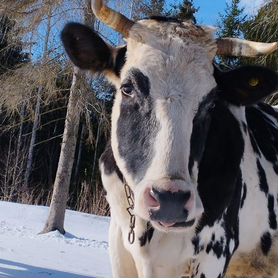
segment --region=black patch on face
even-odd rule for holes
[[[104,171],[106,175],[110,175],[115,172],[121,181],[123,182],[123,176],[117,165],[112,151],[111,144],[109,141],[108,143],[105,150],[101,156],[99,162],[104,164]]]
[[[142,236],[139,238],[140,246],[142,247],[146,245],[148,243],[150,243],[154,232],[154,228],[151,225],[149,221],[147,224],[147,225],[146,229]]]
[[[278,174],[278,162],[277,158],[278,148],[278,115],[272,107],[268,105],[260,103],[256,106],[252,107],[246,107],[246,117],[249,129],[250,136],[252,145],[255,152],[260,156],[261,152],[267,160],[272,163],[274,171]],[[269,119],[267,115],[272,116],[277,123],[274,123]]]
[[[150,83],[148,77],[143,74],[140,70],[134,68],[130,70],[129,75],[123,83],[133,87],[132,97],[123,95],[122,103],[120,107],[120,114],[117,125],[117,136],[119,144],[119,153],[126,163],[127,170],[136,180],[138,182],[143,178],[153,155],[153,145],[155,137],[159,129],[159,124],[156,119],[152,100],[150,96]]]
[[[269,252],[271,248],[272,244],[272,240],[271,236],[269,232],[265,232],[261,238],[261,248],[264,255],[268,255]]]
[[[205,274],[201,273],[200,278],[206,278]]]
[[[274,208],[274,204],[275,200],[273,195],[270,194],[268,197],[268,202],[269,218],[269,224],[271,229],[275,230],[277,229],[277,225],[276,214]]]
[[[243,195],[242,193],[240,208],[242,208],[244,204],[246,198],[247,192],[247,187],[245,182],[243,185]]]
[[[260,190],[266,194],[266,196],[267,196],[269,189],[267,181],[265,172],[258,158],[257,161],[257,167],[258,171],[259,181]]]

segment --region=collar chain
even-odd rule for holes
[[[124,187],[127,200],[129,207],[128,205],[127,211],[130,217],[130,229],[128,235],[128,240],[130,244],[133,244],[135,240],[135,230],[134,232],[135,226],[135,216],[133,212],[134,208],[134,196],[133,192],[125,180],[124,178]]]

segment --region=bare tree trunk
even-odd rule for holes
[[[39,127],[40,123],[40,119],[41,101],[43,88],[41,85],[38,89],[36,104],[35,113],[34,123],[33,124],[31,138],[29,148],[27,161],[25,174],[24,179],[23,191],[27,191],[30,177],[32,169],[33,159],[34,153],[34,149],[37,135],[37,131]],[[48,45],[51,28],[51,19],[52,9],[50,5],[49,8],[47,18],[47,25],[46,36],[44,44],[42,62],[45,63],[46,61],[47,54],[48,50]]]
[[[40,123],[40,113],[41,101],[42,91],[42,87],[41,87],[38,89],[37,98],[35,110],[35,116],[33,125],[32,130],[30,143],[29,148],[27,161],[25,174],[24,179],[23,191],[25,191],[28,189],[28,185],[32,169],[33,159],[34,149],[35,141],[36,143],[37,131],[38,130]]]
[[[78,181],[79,176],[78,175],[80,166],[82,150],[83,142],[83,138],[85,133],[85,129],[84,124],[81,123],[82,126],[81,127],[80,137],[78,145],[78,151],[76,163],[74,171],[73,181],[73,185],[77,187]]]
[[[73,78],[71,87],[69,100],[62,143],[61,150],[57,172],[54,185],[54,189],[51,201],[50,207],[50,211],[45,227],[41,233],[45,233],[56,230],[63,234],[65,233],[64,226],[64,222],[66,206],[67,202],[71,176],[75,153],[79,124],[80,117],[79,92],[76,87],[77,87],[77,80],[79,76],[79,72],[77,68],[74,68]]]
[[[12,187],[15,188],[16,186],[17,179],[18,175],[18,165],[20,152],[21,146],[22,135],[23,127],[24,118],[25,110],[25,105],[24,102],[21,106],[20,111],[20,125],[18,137],[17,142],[16,154],[16,158],[15,163],[13,176]]]
[[[65,214],[73,166],[77,141],[80,118],[80,110],[79,99],[80,99],[77,82],[81,79],[78,68],[74,68],[73,78],[71,87],[67,113],[60,156],[55,180],[53,193],[50,206],[50,212],[45,227],[41,233],[45,233],[56,230],[63,234],[65,233],[64,224]],[[87,0],[84,9],[84,20],[87,25],[90,25],[94,23],[94,16],[91,11],[90,0]]]

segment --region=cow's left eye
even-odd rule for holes
[[[132,85],[130,84],[123,84],[120,88],[121,91],[123,95],[127,96],[128,97],[133,97],[134,90]]]

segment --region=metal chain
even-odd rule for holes
[[[125,192],[127,199],[129,207],[128,206],[127,211],[130,217],[130,229],[128,235],[128,240],[130,244],[133,244],[135,240],[135,230],[134,232],[135,226],[135,215],[133,214],[134,204],[134,196],[133,192],[125,180],[124,181],[124,186]]]

